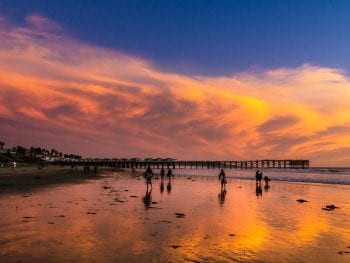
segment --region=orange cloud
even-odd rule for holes
[[[348,165],[350,138],[350,78],[339,69],[320,67],[306,64],[296,68],[284,68],[258,72],[246,72],[222,77],[188,76],[161,72],[146,61],[117,51],[93,46],[68,37],[56,23],[39,15],[27,16],[28,24],[21,27],[8,25],[4,19],[0,20],[0,137],[9,144],[40,145],[81,153],[85,156],[132,156],[147,157],[170,156],[180,159],[248,159],[271,158],[306,158],[311,160],[313,165]]]

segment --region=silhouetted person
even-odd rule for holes
[[[147,188],[148,190],[148,185],[150,184],[152,188],[152,182],[153,172],[151,168],[149,167],[151,166],[148,166],[145,172],[145,175]]]
[[[221,188],[224,189],[226,184],[227,184],[226,176],[224,171],[222,168],[218,176],[218,178],[221,184]]]
[[[94,173],[97,173],[97,166],[95,164],[94,169]]]
[[[222,188],[221,189],[221,190],[219,194],[218,195],[218,200],[220,205],[223,205],[225,201],[226,193],[227,193],[226,189]]]
[[[173,174],[171,169],[168,169],[167,176],[170,178]]]
[[[151,206],[152,202],[152,197],[151,195],[152,189],[149,190],[147,187],[146,192],[146,193],[144,197],[143,198],[143,202],[145,206],[145,209],[147,209]]]
[[[256,184],[256,196],[262,196],[262,189],[261,184]]]
[[[261,185],[262,176],[262,172],[259,170],[257,170],[256,173],[256,183]]]

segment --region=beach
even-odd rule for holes
[[[178,173],[174,170],[175,177],[161,179],[159,175],[152,179],[152,187],[147,188],[142,173],[128,170],[110,171],[101,171],[96,175],[87,175],[82,172],[75,174],[67,168],[46,168],[42,170],[28,170],[26,175],[22,173],[20,178],[27,176],[35,183],[29,187],[23,187],[13,190],[14,186],[2,186],[0,198],[0,262],[202,262],[350,262],[350,220],[349,185],[308,183],[304,182],[270,181],[270,188],[257,188],[254,180],[229,178],[225,191],[221,190],[216,170],[205,171],[213,176],[187,175]],[[45,178],[65,175],[70,179],[52,179],[52,183],[44,184]],[[0,177],[17,176],[14,172],[6,175],[2,171]],[[6,182],[0,178],[2,185],[11,183],[7,177]],[[326,205],[335,205],[334,209],[327,209]],[[46,169],[53,169],[44,175]],[[251,171],[253,179],[255,171]],[[34,178],[41,175],[41,179]]]
[[[77,167],[77,169],[73,169],[69,166],[65,166],[65,167],[49,165],[50,166],[39,167],[38,165],[28,164],[19,164],[15,169],[12,167],[4,167],[0,168],[0,194],[22,192],[38,189],[52,185],[80,183],[89,179],[96,179],[101,178],[99,173],[95,173],[91,171],[87,173],[83,171],[83,167]]]

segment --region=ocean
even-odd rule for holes
[[[259,169],[263,172],[263,176],[268,176],[271,181],[303,182],[308,183],[331,184],[350,185],[350,168],[320,168],[298,169],[278,169],[275,168],[271,169]],[[221,169],[174,169],[173,171],[174,175],[187,176],[203,176],[216,177],[219,173]],[[228,178],[236,179],[240,179],[255,180],[255,169],[224,169],[225,173]],[[153,169],[154,173],[158,173],[161,171],[158,169]]]

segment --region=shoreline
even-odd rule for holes
[[[113,173],[113,177],[132,177],[138,180],[145,180],[143,177],[143,172],[139,170],[133,171],[127,168],[99,168],[98,172],[91,171],[85,173],[83,167],[78,167],[78,170],[73,170],[71,167],[47,166],[39,170],[36,165],[26,164],[15,169],[9,168],[0,168],[0,196],[4,194],[29,191],[49,187],[54,187],[59,185],[84,183],[89,180],[109,178]],[[341,189],[346,190],[350,190],[350,184],[326,183],[301,181],[279,180],[273,179],[275,180],[270,181],[270,185],[275,183],[280,185],[287,184],[318,187]],[[175,174],[175,175],[171,178],[180,178],[195,181],[194,179],[209,179],[217,182],[217,175],[197,175]],[[256,178],[236,177],[227,177],[228,181],[232,184],[238,181],[249,182],[254,182]],[[155,173],[152,182],[162,181],[159,173]],[[167,180],[168,176],[164,176],[164,179]]]
[[[263,169],[264,175],[268,176],[271,181],[276,182],[287,182],[304,183],[326,185],[335,185],[350,186],[350,173],[327,173],[310,171],[308,172],[302,172],[290,170],[286,171],[286,170],[279,171],[273,170],[269,170]],[[219,169],[214,170],[190,169],[175,169],[174,172],[176,176],[185,176],[192,177],[190,176],[216,177],[219,172]],[[226,176],[228,179],[255,180],[255,170],[247,170],[225,169]],[[157,174],[157,169],[155,169],[155,170]]]
[[[132,176],[142,178],[143,170],[136,169],[133,173],[131,169],[114,168],[106,167],[98,167],[98,171],[94,173],[93,169],[88,172],[84,172],[84,167],[79,166],[77,170],[72,169],[70,166],[60,167],[62,166],[49,165],[39,169],[37,165],[31,164],[19,164],[16,169],[5,167],[0,168],[0,195],[19,192],[23,192],[48,187],[66,184],[74,184],[83,183],[89,180],[96,179],[100,179],[108,177],[108,173],[113,173],[117,176],[119,175]],[[331,188],[350,190],[350,184],[330,183],[314,182],[298,180],[283,180],[273,178],[270,183],[287,184],[308,185]],[[187,174],[175,173],[179,169],[174,169],[175,177],[202,178],[210,178],[215,180],[217,176],[213,174],[214,175]],[[253,175],[252,178],[240,176],[229,176],[228,174],[227,179],[231,181],[233,180],[252,181],[256,180]],[[155,168],[155,175],[153,178],[154,182],[161,178]]]
[[[273,184],[284,185],[307,186],[318,187],[336,189],[346,190],[350,191],[350,185],[346,184],[334,184],[318,183],[314,182],[294,181],[274,180],[269,182],[270,187]],[[232,181],[255,182],[255,179],[247,178],[243,178],[227,177],[228,182],[233,183]],[[191,177],[191,179],[198,178],[198,177],[205,178],[209,178],[215,181],[217,181],[217,180],[216,176],[201,176],[197,175],[193,176],[179,175],[174,176],[177,177],[181,177],[186,179],[186,177]],[[264,183],[262,183],[262,187],[264,187]],[[154,181],[158,181],[157,179]]]

